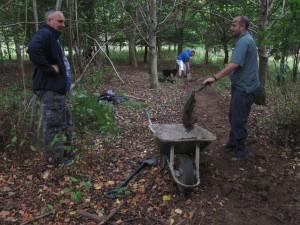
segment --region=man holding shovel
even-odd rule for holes
[[[254,103],[255,94],[260,85],[259,77],[258,73],[257,52],[256,44],[249,32],[248,33],[249,22],[248,18],[244,16],[238,16],[233,19],[230,30],[234,39],[234,47],[232,53],[231,62],[222,70],[213,76],[208,78],[203,81],[204,85],[213,83],[229,74],[231,82],[231,97],[229,113],[229,120],[231,128],[228,141],[224,146],[226,152],[232,151],[236,155],[231,159],[234,161],[246,159],[248,152],[245,146],[247,135],[247,123],[252,104]]]
[[[178,66],[178,76],[181,77],[182,75],[187,77],[187,80],[190,81],[192,79],[190,71],[190,63],[189,63],[191,56],[192,58],[195,54],[195,51],[187,48],[178,54],[176,62]]]

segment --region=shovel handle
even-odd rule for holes
[[[207,88],[208,83],[207,83],[203,85],[199,87],[198,87],[194,90],[192,91],[195,93],[196,93],[203,90],[206,86]]]

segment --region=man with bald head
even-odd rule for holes
[[[35,67],[33,77],[33,91],[38,97],[41,103],[42,125],[42,139],[45,162],[55,166],[64,165],[68,165],[73,162],[66,158],[69,154],[68,150],[70,150],[72,142],[72,124],[70,111],[68,106],[66,93],[70,90],[71,82],[71,74],[70,65],[59,41],[59,37],[65,26],[65,19],[64,15],[61,11],[51,10],[45,14],[45,24],[41,26],[39,30],[34,34],[28,46],[28,50],[27,51],[31,60]]]
[[[229,113],[230,131],[229,137],[226,144],[224,146],[226,152],[234,152],[233,161],[246,159],[248,152],[245,145],[247,134],[247,123],[251,107],[254,102],[255,95],[259,88],[260,84],[258,72],[257,51],[256,43],[248,31],[250,21],[244,16],[237,16],[232,21],[230,29],[232,36],[234,39],[234,47],[232,53],[231,61],[225,68],[214,75],[204,80],[203,84],[211,84],[227,75],[230,75],[231,85],[231,97]]]

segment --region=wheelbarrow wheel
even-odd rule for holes
[[[176,156],[175,165],[176,175],[179,181],[184,184],[189,185],[193,185],[194,183],[194,172],[193,161],[189,155],[183,154],[177,154]],[[179,191],[183,192],[184,193],[188,193],[192,190],[190,189],[188,189],[178,184],[177,184]]]

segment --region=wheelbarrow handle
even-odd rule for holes
[[[148,113],[147,109],[144,109],[144,112],[149,123],[149,125],[152,125],[152,123],[149,112]]]

